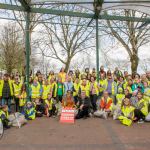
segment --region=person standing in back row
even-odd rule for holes
[[[0,96],[2,107],[4,105],[8,105],[8,109],[10,113],[11,111],[11,107],[10,109],[11,105],[11,101],[13,94],[13,90],[12,83],[9,78],[9,75],[8,74],[4,74],[4,80],[1,81],[0,90]]]

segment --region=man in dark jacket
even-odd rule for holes
[[[86,92],[85,91],[81,91],[81,95],[77,104],[78,108],[79,108],[78,113],[76,117],[76,119],[85,118],[89,116],[90,101],[91,100],[87,97],[86,96]]]

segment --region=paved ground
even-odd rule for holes
[[[74,125],[66,124],[60,124],[56,118],[39,118],[34,121],[31,121],[20,129],[15,128],[5,131],[4,137],[0,142],[0,150],[150,150],[150,123],[139,124],[135,124],[131,127],[127,127],[120,124],[119,121],[114,121],[111,119],[107,120],[103,120],[98,118],[91,118],[84,120],[77,120]]]

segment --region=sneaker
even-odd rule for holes
[[[140,123],[144,123],[143,119],[141,119],[137,122]]]

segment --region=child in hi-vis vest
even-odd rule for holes
[[[121,122],[123,124],[129,126],[131,125],[134,118],[134,109],[135,109],[132,105],[131,107],[130,100],[128,98],[124,98],[123,102],[122,103],[121,110],[121,114],[118,118]]]

